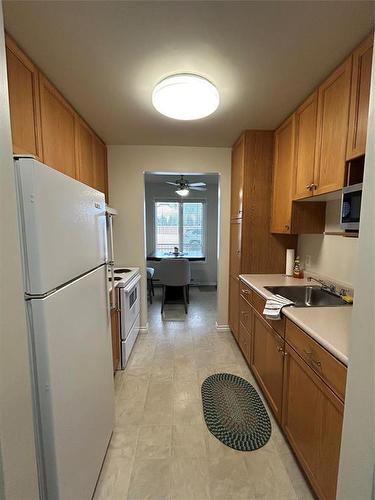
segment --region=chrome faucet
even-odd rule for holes
[[[345,291],[342,289],[339,293],[337,290],[335,285],[331,283],[328,283],[323,280],[318,279],[311,276],[310,275],[307,279],[308,282],[311,282],[313,280],[320,284],[321,285],[321,289],[329,292],[335,295],[340,296],[343,294],[340,292]]]

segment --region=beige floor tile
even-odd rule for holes
[[[112,456],[114,456],[130,458],[134,457],[137,444],[139,430],[139,426],[130,424],[125,427],[127,428],[116,428],[113,433],[109,446],[109,450]]]
[[[171,425],[142,425],[139,430],[139,435],[137,444],[136,455],[136,459],[145,458],[169,458],[171,455],[172,427]]]
[[[165,500],[170,499],[171,467],[170,459],[136,459],[134,462],[127,496],[128,500]]]
[[[161,401],[171,401],[173,393],[173,384],[172,380],[168,379],[164,380],[162,379],[152,379],[150,383],[149,388],[147,395],[146,404],[152,402],[160,400]]]
[[[157,399],[152,401],[148,401],[145,406],[143,416],[140,421],[145,425],[167,425],[172,424],[173,410],[172,399]]]
[[[179,379],[175,380],[173,384],[173,397],[174,401],[185,400],[194,400],[201,401],[201,394],[200,385],[197,378],[192,380],[190,379],[185,380]]]
[[[173,457],[199,458],[206,457],[206,443],[204,433],[203,424],[194,424],[192,425],[179,424],[173,425],[172,436],[172,453]]]
[[[209,500],[209,492],[208,469],[207,462],[205,459],[195,458],[174,458],[172,462],[171,481],[171,500]]]
[[[240,457],[227,457],[223,458],[208,458],[209,476],[209,481],[210,495],[213,500],[235,500],[240,499],[253,500],[253,491],[250,484],[246,467],[244,460]],[[272,500],[271,496],[268,500]]]
[[[115,409],[115,427],[125,427],[131,424],[139,425],[142,421],[144,410],[145,404],[143,400],[121,399],[116,402]]]
[[[114,455],[109,451],[103,466],[98,484],[95,491],[94,500],[125,500],[127,497],[127,493],[129,485],[134,458],[121,457]]]
[[[203,422],[203,418],[202,405],[201,401],[191,400],[180,400],[174,402],[173,410],[173,423],[177,425],[188,425],[199,424]]]

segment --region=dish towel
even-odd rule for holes
[[[295,303],[280,295],[274,295],[267,299],[263,313],[267,320],[277,320],[281,319],[280,313],[283,307],[292,305]]]

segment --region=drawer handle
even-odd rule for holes
[[[250,294],[250,291],[245,289],[243,289],[241,290],[243,294]]]
[[[309,362],[315,366],[319,368],[321,368],[321,362],[316,360],[312,357],[312,352],[307,350],[303,349],[304,354],[309,358]]]
[[[283,347],[279,346],[277,348],[278,352],[282,352],[283,354]]]

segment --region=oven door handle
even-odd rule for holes
[[[141,279],[141,275],[140,274],[136,276],[127,286],[123,288],[124,293],[128,294],[128,293],[132,291],[132,290],[135,286]]]

